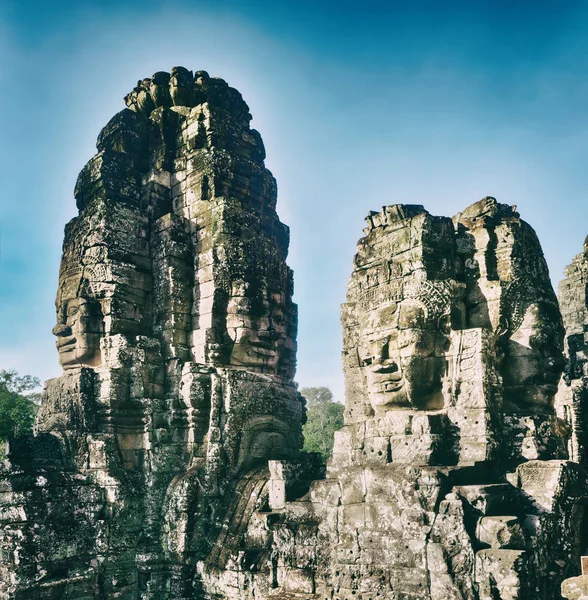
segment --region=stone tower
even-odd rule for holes
[[[128,107],[112,118],[98,136],[97,153],[81,171],[74,192],[80,214],[66,226],[56,303],[57,323],[54,329],[63,375],[47,383],[34,437],[12,443],[3,482],[1,598],[197,598],[196,561],[214,538],[223,502],[243,473],[252,472],[270,458],[295,458],[302,443],[303,404],[294,383],[297,317],[291,270],[285,265],[290,233],[276,214],[277,183],[264,165],[265,151],[259,133],[250,127],[251,114],[240,94],[223,80],[179,67],[140,82],[124,100]]]
[[[585,467],[587,463],[588,401],[587,341],[586,334],[588,323],[588,297],[587,293],[588,273],[588,238],[584,243],[583,252],[574,257],[571,263],[565,270],[565,278],[560,282],[558,292],[563,319],[566,330],[565,345],[566,367],[559,386],[556,405],[557,413],[570,424],[571,434],[569,442],[569,453],[571,458]],[[584,600],[588,595],[588,572],[584,558],[582,560],[582,573],[579,577],[579,565],[568,574],[575,575],[562,583],[562,597],[571,600]],[[576,555],[588,556],[588,517],[585,504],[579,506],[576,511],[577,526],[574,541]]]
[[[200,570],[208,597],[249,598],[293,597],[320,600],[556,600],[563,578],[577,571],[585,537],[586,472],[579,462],[567,460],[572,430],[558,384],[564,365],[564,327],[537,235],[515,210],[487,196],[451,219],[433,216],[420,205],[393,205],[368,215],[364,236],[359,242],[342,314],[346,390],[345,425],[336,435],[333,457],[318,480],[293,461],[271,461],[268,484],[254,492],[258,509],[242,514],[238,523],[226,523],[232,535],[226,539],[220,567],[205,559]],[[238,561],[238,556],[254,556],[256,560]]]

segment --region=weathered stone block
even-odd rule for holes
[[[520,597],[521,586],[520,577],[525,561],[525,552],[520,550],[488,549],[479,551],[476,555],[476,580],[480,587],[481,597],[491,599],[493,593],[506,600],[514,600]]]
[[[588,600],[588,575],[582,575],[580,576],[571,578],[564,580],[561,586],[561,593],[562,597],[568,600]]]
[[[545,510],[552,510],[555,498],[560,489],[560,483],[566,463],[563,461],[530,461],[521,465],[517,468],[518,482],[519,487],[527,493],[531,495],[536,503]]]
[[[525,538],[517,516],[492,516],[481,518],[478,522],[476,533],[479,541],[484,544],[488,544],[492,548],[502,548],[523,550],[525,546]]]

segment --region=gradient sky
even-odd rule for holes
[[[420,203],[433,213],[450,216],[488,194],[515,205],[540,236],[554,282],[561,278],[564,266],[581,250],[588,227],[588,3],[565,1],[423,1],[235,0],[158,2],[146,0],[60,1],[0,0],[0,366],[47,378],[60,374],[51,329],[54,323],[54,301],[64,224],[76,214],[73,189],[78,172],[95,151],[95,141],[101,127],[124,106],[122,99],[137,80],[178,64],[222,77],[243,93],[267,148],[267,164],[279,182],[279,217],[291,227],[290,264],[295,272],[295,298],[299,305],[298,381],[303,385],[329,385],[343,401],[339,312],[365,214],[388,203]]]

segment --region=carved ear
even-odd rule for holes
[[[496,332],[497,338],[502,338],[507,335],[510,329],[510,322],[508,318],[503,315],[500,319]]]
[[[451,318],[449,314],[444,314],[438,318],[438,323],[437,321],[438,329],[445,335],[449,335],[451,331]]]

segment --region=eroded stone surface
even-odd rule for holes
[[[568,460],[569,419],[558,413],[557,384],[564,366],[563,348],[564,328],[539,243],[531,227],[521,220],[515,209],[486,197],[452,219],[432,216],[421,206],[395,205],[369,215],[364,237],[360,240],[342,316],[344,335],[343,363],[347,390],[344,428],[336,434],[334,452],[324,479],[311,482],[309,492],[289,496],[285,471],[273,468],[267,490],[270,512],[254,511],[247,528],[249,538],[262,539],[270,531],[274,538],[265,542],[264,560],[212,572],[202,567],[203,581],[223,597],[254,598],[295,592],[316,598],[465,599],[476,600],[558,598],[561,581],[579,565],[586,477],[582,466]]]
[[[588,576],[586,575],[576,577],[567,579],[562,585],[562,597],[569,600],[588,600]]]
[[[343,363],[346,385],[345,426],[336,435],[333,459],[323,466],[317,456],[299,453],[304,407],[295,385],[296,320],[292,274],[285,263],[290,233],[276,215],[276,182],[264,165],[265,150],[241,95],[219,78],[177,67],[139,82],[125,100],[128,108],[116,115],[99,134],[96,154],[81,172],[74,192],[80,213],[66,227],[56,304],[58,351],[64,375],[47,383],[34,437],[12,440],[0,480],[0,597],[25,600],[59,598],[296,600],[547,600],[558,598],[562,580],[578,573],[579,557],[588,547],[584,509],[588,501],[584,453],[586,252],[575,258],[561,287],[563,322],[537,236],[513,208],[486,197],[452,218],[433,216],[419,205],[392,205],[370,214],[357,251],[341,317],[344,337]],[[563,593],[577,599],[581,581],[564,582]]]
[[[98,135],[98,152],[81,171],[74,191],[80,214],[66,226],[56,303],[57,323],[54,329],[63,376],[48,382],[36,425],[38,435],[25,444],[13,443],[3,478],[2,553],[3,597],[131,598],[198,597],[196,563],[214,544],[222,519],[223,496],[230,493],[241,474],[270,458],[295,458],[302,441],[303,403],[292,380],[295,368],[296,308],[292,301],[292,273],[285,263],[290,233],[276,216],[276,182],[263,163],[265,154],[260,135],[249,127],[251,116],[239,93],[220,79],[178,68],[143,81],[126,99],[129,107],[115,116]]]

